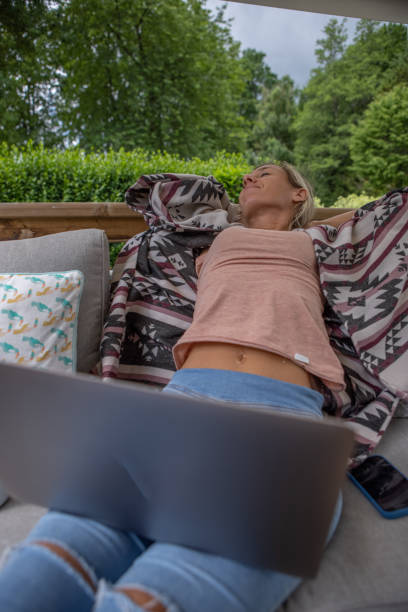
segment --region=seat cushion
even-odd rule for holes
[[[48,235],[37,238],[0,242],[0,273],[28,273],[53,272],[72,270],[80,270],[84,276],[84,283],[79,310],[77,344],[77,371],[89,372],[99,360],[99,347],[105,314],[108,306],[110,281],[109,272],[109,246],[105,232],[97,229],[87,229]]]
[[[344,498],[343,512],[337,530],[324,555],[318,575],[315,579],[304,581],[278,612],[350,612],[360,607],[369,610],[393,610],[387,606],[408,601],[408,516],[390,520],[383,518],[351,482],[347,480],[343,488]],[[377,453],[382,454],[407,476],[408,474],[408,420],[404,418],[394,418],[377,448]]]

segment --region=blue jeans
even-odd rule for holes
[[[143,609],[114,587],[121,586],[141,588],[155,596],[166,608],[167,612],[270,612],[280,606],[301,582],[300,578],[265,569],[245,565],[228,559],[172,544],[148,541],[134,533],[117,530],[90,519],[51,511],[38,522],[25,541],[8,553],[0,577],[0,609],[9,612],[88,612],[92,610],[96,612],[134,611]],[[168,393],[213,398],[228,402],[268,406],[273,410],[321,419],[322,396],[314,390],[265,377],[222,370],[200,369],[184,369],[177,372],[163,391]],[[63,548],[77,564],[76,569],[48,547],[42,546],[38,542],[46,542]],[[328,535],[328,541],[335,531],[341,512],[340,496]]]

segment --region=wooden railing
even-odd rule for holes
[[[128,239],[134,235],[147,229],[147,226],[141,214],[135,212],[124,203],[114,202],[91,203],[87,202],[69,202],[13,203],[0,203],[0,240],[11,240],[36,237],[49,234],[88,228],[98,228],[105,231],[110,242],[119,242]],[[351,209],[327,208],[316,208],[315,220],[327,218],[345,212]]]

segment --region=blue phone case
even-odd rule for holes
[[[347,475],[353,483],[363,494],[372,504],[383,517],[389,519],[393,519],[401,517],[408,515],[408,505],[407,507],[392,511],[385,511],[366,490],[353,476],[350,472],[347,472]],[[407,480],[407,477],[399,470],[387,459],[383,456],[378,454],[373,456],[381,457],[383,459],[397,471],[401,476]]]

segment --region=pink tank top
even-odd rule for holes
[[[341,390],[345,388],[343,369],[330,343],[322,314],[324,305],[318,274],[313,244],[309,235],[302,230],[286,231],[255,229],[238,226],[233,226],[221,232],[214,241],[208,253],[197,258],[198,294],[192,323],[173,348],[173,355],[177,369],[182,366],[193,343],[215,341],[249,346],[280,354],[319,378],[328,387],[334,390]]]

